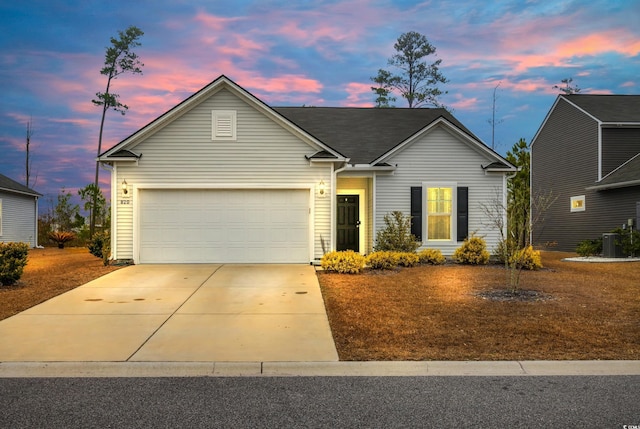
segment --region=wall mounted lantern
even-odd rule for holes
[[[323,197],[326,196],[326,186],[324,181],[322,180],[321,180],[318,186],[318,192],[319,196]]]

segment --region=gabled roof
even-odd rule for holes
[[[632,186],[640,186],[640,153],[639,153],[606,176],[595,185],[587,188],[589,190],[602,190],[609,189]]]
[[[108,150],[99,155],[99,160],[104,162],[115,161],[135,161],[141,156],[132,151],[135,145],[181,116],[223,88],[229,90],[316,148],[316,152],[307,158],[317,162],[348,162],[354,165],[371,165],[375,167],[388,167],[384,158],[433,126],[443,124],[456,132],[475,148],[488,155],[493,161],[499,162],[502,166],[493,165],[490,171],[516,171],[515,167],[494,151],[490,149],[444,108],[422,108],[418,109],[396,108],[304,107],[270,107],[223,75],[156,119]]]
[[[369,164],[380,159],[389,152],[440,119],[444,119],[482,146],[485,145],[445,109],[439,108],[361,108],[339,107],[276,107],[274,110],[327,145],[350,158],[352,164]]]
[[[225,76],[222,75],[177,105],[117,144],[98,156],[99,160],[105,162],[113,161],[134,160],[141,156],[130,150],[135,147],[135,145],[181,116],[223,88],[229,90],[249,104],[255,107],[299,136],[310,144],[333,155],[338,160],[343,159],[342,155],[306,133],[284,118],[260,100]]]
[[[580,94],[562,95],[557,96],[553,104],[531,141],[531,147],[535,144],[538,136],[544,127],[554,111],[556,107],[561,101],[566,102],[581,110],[602,125],[615,125],[640,126],[640,95],[614,95]]]
[[[36,197],[43,195],[1,174],[0,175],[0,191],[4,191],[16,193],[33,196]]]
[[[573,94],[571,95],[560,95],[560,96],[588,113],[601,122],[608,123],[640,123],[640,95],[603,95]]]

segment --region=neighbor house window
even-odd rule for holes
[[[571,204],[570,208],[571,212],[577,212],[584,211],[586,210],[585,201],[585,197],[586,196],[582,195],[581,196],[577,196],[571,197]]]
[[[451,240],[452,236],[452,223],[453,201],[453,188],[449,187],[429,187],[426,192],[427,196],[427,240]]]
[[[236,140],[236,111],[230,110],[212,110],[212,140]]]

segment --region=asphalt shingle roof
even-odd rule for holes
[[[640,95],[598,95],[576,94],[562,96],[568,100],[581,108],[603,122],[635,122],[640,123]]]
[[[4,175],[0,174],[0,190],[10,191],[36,196],[42,196],[39,193],[15,181]]]
[[[640,182],[640,153],[632,158],[620,167],[612,172],[597,183],[596,187],[605,187],[617,184],[622,184],[632,182]]]
[[[479,142],[481,141],[475,136],[446,110],[441,108],[422,108],[418,109],[398,108],[359,108],[337,107],[275,107],[274,110],[311,135],[344,156],[351,159],[350,164],[369,164],[439,118],[442,117]]]

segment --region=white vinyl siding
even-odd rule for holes
[[[260,111],[246,103],[228,90],[224,89],[216,93],[131,149],[143,155],[138,162],[118,162],[112,180],[119,184],[125,179],[133,191],[129,203],[115,205],[116,230],[114,259],[134,259],[134,225],[138,226],[140,220],[133,217],[137,191],[166,188],[201,189],[241,189],[260,188],[265,189],[316,188],[322,180],[331,189],[331,165],[311,166],[305,157],[319,150],[304,142]],[[315,220],[310,227],[313,232],[313,258],[322,257],[322,242],[330,243],[330,220],[331,198],[321,197],[315,191],[310,209]],[[211,111],[235,111],[237,120],[236,141],[211,141]]]
[[[377,175],[376,180],[375,198],[376,204],[375,227],[380,230],[384,225],[383,216],[397,209],[409,217],[411,206],[410,187],[426,184],[437,184],[455,183],[455,187],[469,187],[469,232],[484,237],[490,251],[497,245],[500,238],[500,231],[493,227],[482,209],[483,204],[487,206],[497,199],[502,205],[503,191],[503,173],[486,173],[481,166],[494,161],[458,136],[449,131],[444,125],[440,125],[421,136],[415,141],[385,161],[397,167],[393,175]],[[423,219],[423,248],[438,248],[446,255],[452,255],[455,249],[462,244],[456,240],[456,212],[455,207],[452,212],[452,240],[429,242],[426,238],[426,219]],[[426,196],[423,191],[423,206],[425,206]],[[453,206],[457,198],[453,194]]]
[[[28,243],[30,247],[36,246],[37,242],[36,216],[37,208],[37,202],[36,198],[32,196],[10,193],[0,192],[0,242],[21,242]]]

